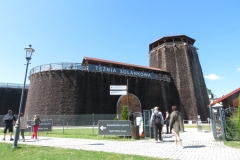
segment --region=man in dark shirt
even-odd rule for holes
[[[165,120],[166,128],[166,134],[167,134],[171,133],[170,134],[172,133],[171,129],[169,133],[169,126],[170,119],[170,115],[168,111],[166,111],[166,116]]]
[[[5,142],[6,133],[8,129],[9,131],[10,137],[10,141],[11,141],[15,140],[12,138],[13,126],[13,122],[15,126],[16,120],[16,119],[12,113],[12,110],[9,110],[7,114],[3,117],[4,128],[3,133],[4,133],[4,137],[3,139]]]

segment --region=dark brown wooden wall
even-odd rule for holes
[[[206,106],[209,104],[209,101],[206,89],[206,87],[202,72],[201,67],[196,49],[190,45],[185,45],[181,41],[180,43],[168,44],[164,47],[157,48],[157,47],[150,51],[150,67],[157,67],[170,72],[173,82],[169,86],[171,94],[169,94],[176,97],[171,99],[177,99],[176,104],[179,108],[179,109],[183,114],[185,119],[196,119],[198,114],[201,115],[201,120],[207,120],[208,114],[208,110]]]
[[[4,115],[7,114],[8,110],[13,110],[14,115],[15,114],[18,114],[19,110],[21,97],[22,91],[22,89],[18,88],[0,88],[0,115]],[[24,112],[27,96],[28,91],[29,90],[25,89],[25,95],[23,101],[23,106],[22,111]]]
[[[176,101],[169,91],[169,83],[167,82],[141,78],[123,76],[104,73],[98,73],[76,70],[66,70],[60,71],[43,72],[32,75],[29,88],[25,114],[42,114],[46,115],[69,114],[116,114],[116,107],[117,101],[120,96],[116,95],[110,95],[110,85],[126,85],[128,78],[129,88],[129,92],[137,96],[141,103],[143,110],[149,110],[155,106],[159,106],[164,113],[166,109],[170,109],[171,105]]]

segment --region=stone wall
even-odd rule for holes
[[[161,111],[165,112],[176,101],[173,96],[170,95],[169,84],[168,82],[160,81],[149,79],[140,78],[124,76],[96,72],[90,72],[78,70],[58,70],[54,71],[47,71],[38,73],[31,75],[29,90],[25,114],[31,115],[34,114],[49,115],[66,114],[116,114],[116,108],[117,102],[120,96],[116,95],[110,95],[110,85],[126,85],[128,78],[129,92],[137,96],[141,103],[142,110],[149,110],[155,106],[159,106]]]

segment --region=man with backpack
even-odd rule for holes
[[[6,141],[5,140],[7,130],[9,130],[10,137],[10,141],[11,141],[15,140],[12,138],[13,126],[13,122],[15,126],[16,120],[16,119],[13,114],[12,111],[13,110],[9,110],[7,114],[3,117],[4,128],[3,132],[4,134],[4,138],[2,140]]]
[[[156,106],[154,109],[154,110],[151,116],[150,122],[150,126],[153,127],[153,131],[156,142],[161,142],[162,140],[162,128],[164,124],[164,121],[162,113],[159,111],[159,107]]]

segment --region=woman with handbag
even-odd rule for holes
[[[41,121],[38,115],[35,115],[32,123],[33,127],[33,131],[32,138],[33,140],[35,136],[35,139],[37,139],[37,134],[39,126],[39,125],[41,122]]]

